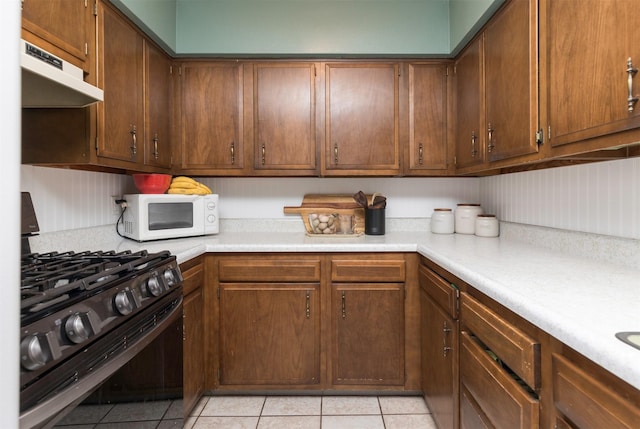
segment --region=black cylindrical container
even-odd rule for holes
[[[385,208],[379,208],[373,209],[369,208],[365,208],[365,235],[385,235]]]

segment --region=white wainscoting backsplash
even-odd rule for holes
[[[602,162],[480,178],[480,200],[486,212],[494,213],[500,220],[517,223],[627,238],[640,239],[640,158]]]

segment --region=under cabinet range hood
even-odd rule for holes
[[[103,100],[103,91],[99,88],[88,83],[83,80],[83,70],[26,41],[21,39],[20,62],[22,70],[22,107],[29,108],[58,107],[83,107]]]

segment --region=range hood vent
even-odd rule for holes
[[[26,41],[21,40],[21,47],[20,60],[22,71],[22,107],[29,108],[56,107],[84,107],[103,100],[103,91],[83,80],[83,70]]]

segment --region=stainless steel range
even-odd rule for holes
[[[20,426],[26,428],[51,426],[68,414],[84,401],[103,404],[153,401],[180,398],[182,393],[182,277],[175,257],[168,252],[77,252],[27,253],[22,256],[21,313]],[[159,375],[143,375],[139,369],[152,366],[150,361],[135,364],[136,359],[157,360],[142,357],[154,342],[163,344],[172,357],[163,358]],[[148,380],[161,378],[164,385],[158,390],[149,388]],[[118,371],[125,371],[130,364],[136,367],[119,377]],[[167,348],[167,336],[176,338]],[[134,378],[142,375],[146,380],[138,382]],[[148,353],[155,355],[159,353],[156,347]]]

